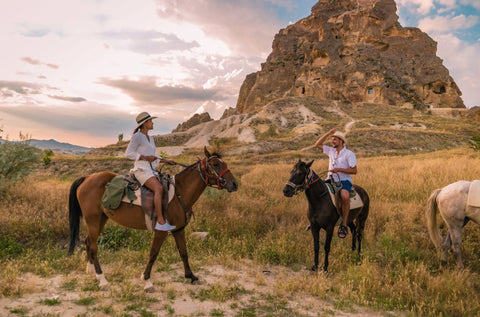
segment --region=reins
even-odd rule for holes
[[[199,159],[198,162],[191,165],[186,165],[181,163],[175,162],[174,163],[183,167],[186,169],[191,168],[197,163],[197,167],[196,171],[199,172],[201,178],[205,185],[212,187],[216,187],[219,189],[223,189],[223,186],[226,182],[223,177],[226,173],[231,171],[227,168],[219,174],[209,165],[209,160],[213,158],[217,158],[221,160],[219,157],[214,155],[204,159]],[[185,215],[185,225],[172,231],[179,231],[184,229],[188,224],[192,215],[193,217],[194,215],[193,209],[190,209],[191,212],[189,216],[189,211],[186,205],[181,196],[177,194],[176,184],[175,187],[175,195],[179,201],[181,206],[184,211]],[[215,180],[216,184],[210,184],[210,179]],[[212,169],[213,173],[207,171]]]

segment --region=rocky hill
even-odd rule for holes
[[[195,114],[189,119],[185,122],[180,124],[172,131],[173,133],[178,132],[185,131],[194,126],[202,123],[211,121],[214,120],[210,117],[209,113],[203,113],[201,114]]]
[[[399,24],[394,0],[321,0],[312,8],[311,15],[279,31],[273,42],[272,51],[260,71],[248,75],[242,85],[236,107],[239,113],[248,113],[278,98],[293,96],[312,96],[328,100],[375,103],[401,106],[407,105],[420,109],[442,107],[464,108],[461,92],[436,54],[437,44],[428,35],[417,28],[404,28]]]

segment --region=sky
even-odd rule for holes
[[[226,108],[235,107],[240,87],[247,74],[258,71],[270,52],[274,36],[281,29],[309,15],[316,0],[35,0],[0,0],[0,39],[3,45],[0,54],[0,138],[18,141],[20,134],[36,139],[50,139],[88,147],[99,147],[118,142],[119,134],[127,141],[136,127],[135,118],[138,113],[146,111],[155,116],[153,135],[170,133],[178,124],[187,120],[194,114],[208,111],[212,118],[219,119]],[[463,93],[462,98],[467,107],[480,106],[480,0],[396,0],[400,25],[407,27],[419,27],[438,43],[438,55]]]

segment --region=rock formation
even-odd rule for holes
[[[428,35],[417,28],[404,28],[399,24],[394,0],[321,0],[312,8],[311,15],[280,31],[274,38],[271,53],[258,72],[247,75],[241,87],[236,109],[240,113],[249,113],[278,98],[294,96],[311,96],[323,99],[356,102],[364,102],[403,106],[408,105],[417,109],[446,107],[465,108],[461,97],[461,92],[436,54],[437,45]]]
[[[208,122],[213,120],[210,116],[208,112],[204,112],[206,113],[199,114],[195,114],[189,119],[187,121],[180,124],[171,132],[182,132],[187,130],[201,123]]]

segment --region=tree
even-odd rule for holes
[[[47,165],[51,162],[51,156],[55,155],[54,154],[53,151],[49,149],[45,149],[43,152],[44,154],[43,158],[43,162],[46,166]]]
[[[0,186],[7,182],[19,180],[33,171],[36,164],[41,162],[42,152],[40,149],[31,146],[25,141],[21,142],[7,142],[0,144]]]
[[[123,136],[124,138],[123,134],[124,133],[118,135],[118,143],[121,143],[123,140]]]

